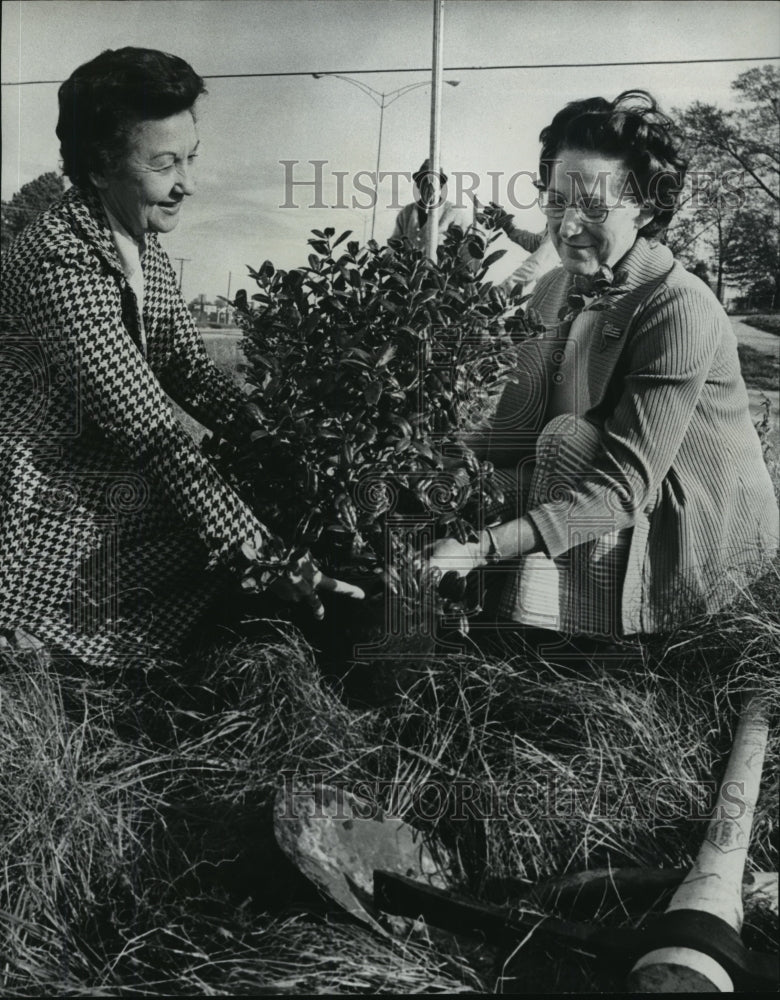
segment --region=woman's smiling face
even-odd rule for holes
[[[115,170],[91,177],[111,212],[134,237],[139,238],[145,232],[167,233],[176,227],[183,198],[195,192],[194,165],[198,143],[194,120],[190,111],[185,111],[167,118],[146,120],[138,123],[130,134],[127,151],[122,161]]]
[[[547,210],[548,225],[552,241],[566,270],[575,274],[594,274],[601,265],[614,266],[632,247],[639,231],[653,215],[630,197],[627,168],[621,158],[606,156],[593,151],[564,148],[559,151],[550,173],[549,186],[546,193],[547,204],[565,206],[563,213]],[[602,222],[593,222],[577,212],[576,204],[586,205],[591,212],[597,208],[608,209]]]

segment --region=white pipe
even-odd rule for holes
[[[759,696],[753,695],[746,700],[735,735],[732,749],[704,841],[692,868],[672,897],[666,912],[684,909],[703,911],[718,917],[737,932],[741,931],[743,919],[742,885],[768,737],[768,723],[765,708]],[[707,987],[695,988],[694,983],[700,979],[713,991],[730,992],[734,989],[726,972],[710,958],[688,948],[665,947],[643,956],[633,968],[629,982],[631,992],[700,992]]]

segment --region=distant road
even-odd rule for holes
[[[749,318],[729,316],[739,342],[770,353],[776,353],[780,347],[780,336],[757,329],[749,325]],[[244,334],[240,328],[226,327],[221,329],[211,328],[204,328],[199,331],[204,339],[224,337],[229,338],[240,338]]]
[[[731,316],[730,319],[739,343],[767,353],[777,355],[780,351],[780,336],[749,326],[749,318]]]
[[[773,447],[773,455],[775,459],[780,455],[780,387],[770,391],[748,388],[751,415],[755,421],[760,419],[764,411],[764,400],[769,398],[771,423],[770,442]],[[776,359],[780,353],[780,336],[751,327],[745,318],[731,316],[730,318],[739,344],[752,348]]]
[[[237,366],[246,362],[240,347],[243,331],[237,328],[200,330],[208,353],[219,366],[234,377],[241,386],[245,385],[245,379],[242,373],[237,370]],[[739,344],[747,345],[769,356],[777,356],[780,351],[780,337],[752,327],[739,317],[730,317]],[[780,393],[776,391],[767,392],[756,389],[748,389],[751,413],[754,420],[758,420],[763,411],[763,401],[767,396],[770,400],[772,428],[772,440],[776,448],[780,443]],[[188,417],[184,422],[191,426],[193,433],[199,437],[198,431],[203,431]]]
[[[243,335],[243,332],[240,328],[227,327],[223,328],[203,328],[198,330],[204,338],[225,336],[228,337],[239,337]]]

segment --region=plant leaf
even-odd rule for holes
[[[352,230],[348,230],[341,234],[332,244],[332,249],[338,246],[352,234]]]
[[[367,385],[364,390],[364,397],[367,403],[374,405],[378,402],[382,394],[382,386],[380,382],[374,381]]]
[[[397,345],[393,344],[389,344],[382,353],[376,362],[375,368],[379,369],[385,366],[396,356],[398,349]]]
[[[506,249],[500,249],[493,252],[484,259],[481,266],[485,269],[489,268],[492,264],[503,257],[507,253]]]

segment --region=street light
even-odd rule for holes
[[[379,133],[376,166],[376,182],[377,186],[372,212],[371,239],[374,239],[376,206],[378,198],[379,173],[383,127],[383,121],[384,109],[406,94],[418,88],[430,86],[430,80],[409,84],[386,93],[378,91],[362,81],[341,74],[313,73],[312,76],[316,79],[327,77],[339,79],[356,87],[369,97],[380,109]],[[458,87],[460,80],[447,80],[443,82],[453,87]]]

